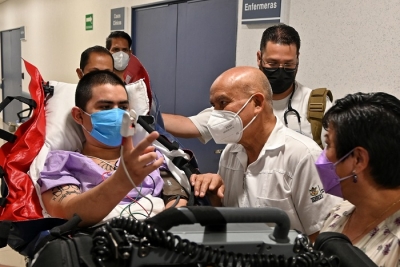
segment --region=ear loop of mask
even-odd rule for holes
[[[353,177],[353,182],[356,183],[358,178],[354,171],[354,169],[352,173],[352,174],[339,179],[339,182],[343,181],[352,177]],[[336,171],[336,168],[337,164],[338,164],[348,157],[354,150],[354,148],[342,157],[335,163],[333,164],[335,168]]]
[[[336,165],[340,163],[341,162],[351,154],[354,150],[354,148],[351,150],[346,154],[342,157],[335,163],[333,164],[336,168]]]
[[[249,126],[250,126],[251,123],[257,118],[258,114],[255,116],[254,116],[252,120],[244,127],[242,131],[243,131]]]
[[[238,116],[241,111],[245,108],[254,96],[255,94],[251,95],[250,97],[243,106],[235,115],[236,116]],[[243,132],[246,128],[250,126],[251,123],[257,118],[258,114],[257,115],[253,117],[251,121],[243,128],[241,132]]]
[[[89,131],[84,127],[83,122],[83,116],[82,118],[82,122],[81,126],[86,132],[90,134],[90,131]],[[80,109],[83,113],[87,115],[91,118],[91,115],[80,108]]]
[[[238,116],[240,112],[244,109],[251,100],[255,94],[251,95],[250,97],[245,103],[242,107],[235,115],[236,116]]]

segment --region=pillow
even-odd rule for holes
[[[48,99],[45,106],[46,124],[46,136],[45,143],[49,146],[50,150],[61,150],[74,151],[82,149],[82,142],[85,141],[81,126],[74,121],[71,114],[71,110],[75,105],[75,98],[76,84],[72,84],[54,81],[49,81],[50,85],[54,87],[54,95]]]
[[[49,146],[50,150],[61,150],[74,151],[82,149],[82,142],[85,141],[82,127],[74,121],[71,114],[71,110],[75,105],[75,98],[76,84],[71,84],[60,82],[50,81],[50,85],[54,87],[54,93],[52,97],[47,100],[45,108],[46,120],[46,138],[45,143]],[[147,95],[147,88],[142,78],[134,83],[126,85],[126,87],[128,94],[128,99],[130,103],[130,108],[135,110],[138,115],[147,115],[149,111],[149,99]],[[142,139],[133,141],[136,143],[143,139],[143,135],[137,137]]]

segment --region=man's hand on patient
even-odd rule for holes
[[[209,173],[205,174],[193,174],[190,178],[191,185],[194,187],[194,192],[195,196],[203,197],[207,194],[213,206],[221,206],[221,200],[224,196],[224,192],[225,188],[223,181],[220,175],[216,174]]]

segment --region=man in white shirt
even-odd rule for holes
[[[216,79],[210,90],[210,102],[214,108],[210,115],[207,125],[211,135],[216,143],[228,144],[222,153],[220,161],[218,174],[201,174],[192,176],[191,181],[196,195],[204,196],[207,192],[213,205],[221,205],[233,207],[275,207],[280,208],[288,214],[291,222],[291,227],[309,235],[312,240],[318,233],[328,210],[341,201],[341,199],[325,194],[314,163],[321,152],[321,148],[312,140],[284,126],[282,122],[275,117],[272,107],[272,91],[267,78],[260,69],[249,67],[236,67],[225,72]]]
[[[311,124],[307,119],[308,104],[310,96],[312,90],[295,81],[299,63],[300,38],[298,33],[294,28],[284,24],[280,24],[267,28],[264,32],[261,40],[260,49],[257,53],[257,62],[259,69],[263,71],[272,86],[273,96],[272,95],[274,114],[285,124],[285,116],[287,122],[286,126],[313,139]],[[207,108],[198,114],[188,118],[183,116],[170,114],[163,114],[164,124],[167,131],[174,135],[180,137],[189,138],[198,137],[204,144],[212,138],[206,126],[213,108]],[[327,99],[326,104],[325,111],[332,106],[331,100]],[[320,136],[323,145],[325,131],[322,129]],[[283,116],[286,111],[287,115]]]

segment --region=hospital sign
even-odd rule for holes
[[[265,22],[269,22],[273,23],[280,22],[281,10],[281,0],[243,0],[242,13],[242,24]]]

